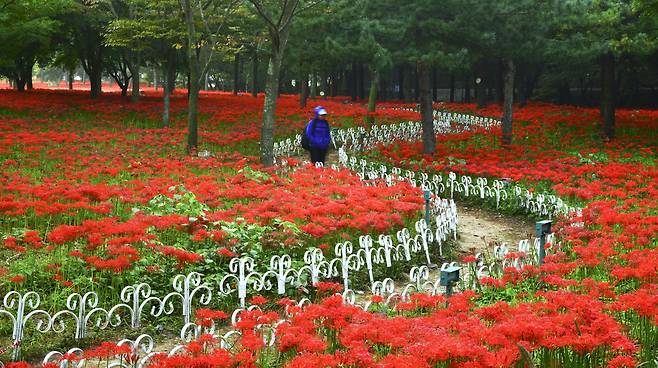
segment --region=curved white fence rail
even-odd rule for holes
[[[339,146],[340,165],[357,173],[366,186],[384,181],[388,186],[403,180],[432,193],[431,206],[432,220],[429,226],[424,219],[417,221],[411,229],[405,227],[394,234],[364,235],[355,240],[337,243],[330,259],[318,248],[310,248],[304,253],[303,266],[295,269],[292,257],[287,254],[273,255],[265,267],[258,267],[252,257],[239,257],[231,260],[228,273],[222,276],[218,284],[204,283],[204,275],[196,272],[176,276],[172,282],[172,291],[155,290],[148,284],[142,283],[125,287],[120,294],[121,303],[100,308],[97,293],[69,294],[65,309],[57,311],[40,310],[41,299],[39,293],[10,291],[1,299],[0,318],[11,321],[14,359],[20,358],[20,348],[28,328],[34,333],[49,333],[70,334],[76,339],[84,339],[91,329],[106,329],[123,325],[137,330],[145,319],[153,320],[166,315],[180,314],[184,325],[180,337],[197,336],[204,331],[192,322],[195,305],[209,305],[218,298],[235,297],[241,306],[233,315],[244,309],[248,295],[268,291],[284,296],[288,290],[315,284],[320,281],[339,280],[344,287],[343,298],[346,303],[357,304],[357,294],[371,293],[382,297],[385,305],[407,300],[413,292],[423,292],[435,295],[446,291],[440,284],[437,272],[433,277],[428,266],[432,264],[432,257],[443,255],[443,246],[448,239],[456,237],[458,218],[453,196],[457,195],[513,204],[537,215],[573,214],[581,210],[565,205],[562,200],[552,195],[535,194],[518,186],[502,181],[450,173],[446,176],[389,167],[348,156],[346,149],[362,150],[380,143],[390,143],[396,140],[417,140],[422,130],[420,123],[410,122],[396,125],[376,126],[369,130],[355,129],[339,130],[333,134],[334,145]],[[517,252],[511,253],[507,244],[497,246],[491,260],[477,253],[475,262],[462,266],[458,288],[473,288],[481,277],[500,275],[505,267],[521,268],[526,264],[538,262],[539,239],[520,240]],[[496,120],[459,114],[438,113],[434,125],[436,131],[445,134],[463,131],[474,126],[486,128],[498,124]],[[415,255],[421,255],[427,265],[412,266],[409,272],[409,283],[396,287],[392,279],[374,280],[374,268],[390,268],[400,263],[407,264]],[[153,338],[143,335],[135,341],[123,340],[140,359],[138,366],[144,366],[153,356]],[[299,153],[301,136],[274,144],[279,166],[286,170],[288,163],[284,157]],[[82,352],[74,348],[66,353],[51,352],[44,361],[55,362],[63,367],[84,367],[84,360],[66,362],[62,357],[76,356]],[[369,281],[369,290],[356,291],[352,281],[357,273],[364,273]],[[235,330],[218,337],[223,344],[235,335]],[[367,300],[359,306],[367,310],[373,305]],[[174,354],[183,348],[179,345],[167,354]],[[274,340],[275,328],[271,328],[271,344]],[[458,263],[443,263],[442,269]],[[449,192],[451,199],[439,199]],[[332,165],[332,169],[340,170],[340,166]],[[546,241],[553,242],[552,233]]]
[[[435,227],[430,229],[424,220],[417,221],[413,229],[405,228],[392,235],[381,234],[374,238],[369,235],[360,236],[356,247],[349,241],[336,244],[332,258],[326,258],[320,249],[310,248],[305,252],[302,267],[294,268],[290,254],[272,255],[265,269],[258,272],[254,258],[244,256],[232,259],[229,265],[229,272],[221,277],[219,284],[211,285],[204,282],[202,274],[195,272],[185,275],[179,275],[173,279],[172,290],[155,292],[149,284],[142,283],[125,287],[120,294],[121,303],[103,308],[98,306],[98,294],[94,291],[83,294],[73,293],[68,296],[65,310],[51,312],[40,309],[41,297],[35,292],[20,293],[14,290],[6,294],[0,307],[0,319],[7,317],[12,325],[12,336],[15,359],[19,357],[26,328],[33,327],[34,332],[70,333],[75,339],[85,338],[90,328],[103,329],[123,325],[135,329],[140,328],[144,319],[180,313],[185,324],[190,323],[193,315],[193,304],[210,305],[214,294],[223,297],[236,296],[241,307],[245,307],[247,295],[268,291],[284,296],[288,290],[315,284],[320,281],[340,280],[346,289],[351,288],[354,275],[360,272],[367,272],[370,284],[374,283],[373,272],[375,267],[391,267],[396,263],[411,261],[413,255],[420,252],[429,263],[436,249],[442,255],[442,247],[446,240],[456,236],[457,219],[456,208],[453,201],[433,199],[431,206]]]
[[[535,215],[552,217],[559,214],[580,216],[583,209],[567,205],[560,197],[550,193],[535,193],[523,187],[504,180],[458,174],[451,172],[444,175],[395,167],[390,168],[380,163],[373,163],[347,155],[346,150],[361,150],[372,147],[377,144],[390,144],[400,140],[413,141],[420,139],[423,127],[415,121],[406,123],[376,126],[369,130],[360,127],[336,130],[332,135],[334,146],[338,146],[340,165],[354,171],[363,179],[384,179],[388,182],[399,180],[407,180],[413,185],[431,191],[437,196],[447,196],[448,192],[451,199],[456,195],[488,201],[494,201],[497,207],[503,203],[523,209]],[[298,155],[301,150],[301,135],[275,143],[276,163],[285,167],[288,163],[287,157]],[[434,121],[435,132],[439,134],[450,134],[468,129],[468,125],[462,123],[456,126],[447,117]],[[338,170],[337,165],[332,165],[333,169]],[[463,116],[461,120],[471,121]],[[476,117],[472,121],[479,121]]]

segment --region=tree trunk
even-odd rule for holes
[[[610,51],[601,58],[601,76],[602,83],[601,112],[602,124],[604,139],[611,140],[615,138],[615,82],[615,60],[614,56]]]
[[[435,152],[436,140],[433,124],[432,97],[430,87],[430,67],[423,61],[418,62],[417,74],[418,80],[418,90],[420,102],[420,108],[423,131],[423,153],[428,154],[432,154]]]
[[[127,72],[125,72],[122,70],[112,70],[111,73],[112,78],[115,80],[116,84],[120,87],[121,91],[121,96],[124,97],[127,95],[127,91],[130,78],[127,76]],[[121,67],[118,68],[121,69]]]
[[[505,94],[504,87],[505,89],[504,82],[504,77],[505,79],[504,73],[506,72],[504,62],[503,60],[499,60],[497,65],[496,72],[496,91],[495,89],[497,103],[500,105],[504,104],[504,98]]]
[[[185,8],[185,16],[187,27],[187,35],[188,37],[187,52],[189,68],[188,87],[188,131],[187,150],[188,154],[195,152],[198,147],[198,133],[197,110],[199,87],[199,64],[197,58],[195,47],[196,43],[196,35],[195,24],[192,9],[191,0],[184,0]]]
[[[269,27],[268,31],[270,38],[271,51],[267,71],[265,89],[265,97],[263,107],[263,112],[260,145],[260,160],[263,165],[270,168],[274,163],[274,136],[275,116],[277,99],[279,94],[279,83],[281,72],[281,66],[295,8],[299,3],[296,1],[284,3],[280,20],[282,25],[281,28],[276,27]]]
[[[531,99],[533,95],[534,91],[535,88],[541,76],[543,70],[543,66],[541,66],[534,70],[532,74],[530,74],[530,77],[526,79],[525,92],[526,99]]]
[[[170,120],[170,96],[174,89],[175,85],[176,73],[175,62],[176,54],[173,50],[169,50],[168,52],[166,65],[163,71],[164,80],[163,83],[163,127],[168,127]]]
[[[357,90],[358,80],[358,67],[356,62],[352,62],[352,68],[350,74],[349,83],[349,87],[350,91],[351,101],[356,101],[358,92]]]
[[[356,63],[354,64],[355,68],[354,71],[355,95],[355,99],[353,100],[357,100],[362,99],[363,95],[363,82],[362,84],[363,76],[363,71],[360,63]]]
[[[258,91],[258,56],[257,49],[255,46],[252,55],[252,82],[251,91],[252,97],[257,97]]]
[[[236,53],[235,55],[233,69],[234,82],[233,85],[233,94],[236,95],[238,94],[239,85],[240,81],[239,74],[240,66],[240,62],[239,53]]]
[[[312,72],[309,77],[310,85],[309,93],[309,97],[313,100],[315,100],[317,96],[317,76],[315,72]]]
[[[24,80],[19,76],[17,75],[15,79],[15,86],[16,90],[21,92],[25,91],[25,84],[26,86],[25,80]]]
[[[282,64],[279,70],[278,86],[277,91],[277,97],[280,97],[285,88],[283,82],[284,84],[283,80],[285,77],[286,73],[286,69],[285,65]]]
[[[439,100],[438,93],[438,74],[437,67],[432,67],[432,91],[433,101],[437,101]]]
[[[73,90],[74,74],[73,74],[74,72],[73,71],[69,71],[68,76],[68,88],[69,90]]]
[[[331,76],[330,88],[332,97],[336,97],[338,92],[338,84],[339,82],[338,77],[339,73],[335,73],[334,71]]]
[[[375,122],[374,114],[376,110],[377,90],[379,75],[378,71],[372,69],[371,75],[369,95],[368,104],[368,111],[367,122],[372,126]]]
[[[451,73],[450,78],[450,90],[449,101],[450,103],[454,103],[455,101],[455,78],[454,73]]]
[[[300,73],[299,87],[300,107],[304,109],[307,105],[308,93],[308,76],[303,71],[302,73]]]
[[[527,104],[527,97],[526,92],[527,92],[526,88],[527,82],[527,75],[526,68],[520,68],[519,73],[518,92],[519,107],[525,107]]]
[[[94,98],[101,96],[102,92],[102,71],[101,62],[99,59],[96,66],[92,68],[91,73],[89,76],[90,86],[90,96]]]
[[[163,109],[162,122],[163,128],[169,127],[169,123],[170,117],[169,119],[170,107],[170,94],[171,92],[169,86],[168,73],[164,73],[163,96]]]
[[[471,76],[467,75],[466,75],[464,79],[464,95],[463,102],[468,103],[472,102],[471,101]]]
[[[155,91],[159,90],[158,89],[157,69],[157,68],[154,67],[153,70],[153,86]]]
[[[358,78],[359,86],[359,98],[364,101],[366,94],[365,82],[366,78],[366,69],[363,63],[359,63],[359,80]]]
[[[323,100],[327,100],[327,99],[329,92],[328,76],[326,72],[321,73],[321,90],[322,98]]]
[[[89,79],[90,85],[90,95],[92,98],[99,97],[102,92],[102,60],[103,49],[99,45],[97,49],[89,50],[85,53],[79,54],[79,59],[84,70]],[[83,72],[83,85],[84,83],[85,76]]]
[[[30,57],[26,58],[24,67],[22,71],[23,76],[22,77],[22,78],[25,82],[28,91],[29,90],[33,90],[32,74],[34,63],[35,65],[35,60],[33,57]]]
[[[268,167],[272,166],[274,162],[274,130],[276,103],[277,102],[280,72],[281,65],[283,54],[283,46],[285,46],[285,40],[284,44],[279,51],[274,45],[268,66],[265,89],[265,97],[263,111],[263,118],[261,132],[260,152],[261,156],[261,163]]]
[[[515,67],[513,60],[509,59],[505,60],[504,83],[504,108],[502,126],[502,145],[510,145],[512,142],[512,126],[513,104],[514,83]]]
[[[413,75],[414,86],[413,91],[414,101],[419,103],[420,101],[420,87],[419,83],[421,78],[419,77],[418,68],[414,71],[412,71]],[[428,78],[430,78],[430,72],[428,69]],[[407,96],[411,96],[411,92]],[[430,88],[428,84],[428,89]],[[428,82],[429,83],[432,81]],[[431,89],[430,92],[431,94]]]
[[[562,82],[557,86],[558,88],[558,103],[561,104],[569,104],[571,101],[571,96],[570,87],[568,83],[566,82]]]
[[[404,90],[405,92],[404,83],[404,65],[400,65],[398,69],[398,84],[399,88],[398,93],[398,100],[403,101],[405,97],[405,95]]]
[[[29,71],[25,76],[27,90],[33,90],[32,72],[31,67]]]
[[[348,92],[347,83],[347,73],[346,69],[342,69],[339,73],[338,78],[336,81],[336,96],[346,96],[348,95],[347,90]]]
[[[32,68],[35,62],[34,58],[21,56],[15,62],[15,66],[17,70],[14,77],[15,81],[16,89],[19,91],[23,91],[27,88],[29,90],[33,89],[32,82]]]
[[[140,68],[141,58],[139,53],[135,51],[136,55],[133,56],[130,69],[132,78],[132,87],[131,102],[135,103],[139,101],[140,95]]]
[[[484,80],[481,76],[476,78],[480,78],[479,84],[476,79],[475,89],[475,93],[477,102],[477,106],[478,108],[482,108],[486,107],[486,103],[487,99],[486,89],[484,84]]]
[[[167,62],[165,62],[163,73],[163,105],[162,122],[163,128],[167,128],[169,126],[170,116],[170,101],[171,89],[170,90],[171,83],[170,79],[171,75],[169,69],[172,68],[170,61],[171,61],[171,57],[169,55]],[[168,52],[171,53],[171,51]]]

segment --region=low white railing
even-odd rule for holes
[[[412,292],[425,292],[435,295],[445,292],[438,279],[432,278],[430,270],[433,255],[443,256],[443,244],[457,235],[457,210],[452,198],[457,195],[513,204],[537,215],[573,214],[581,210],[567,205],[556,196],[536,194],[507,182],[451,173],[445,176],[381,165],[348,156],[346,148],[361,150],[379,143],[389,143],[399,139],[409,140],[418,139],[422,128],[418,123],[410,122],[367,130],[343,130],[334,135],[334,144],[339,146],[339,165],[330,165],[333,170],[349,169],[355,172],[366,186],[383,182],[390,186],[402,180],[431,193],[431,223],[419,219],[411,229],[403,228],[394,234],[362,235],[355,241],[337,242],[329,259],[319,248],[308,248],[304,254],[302,267],[294,268],[292,256],[285,254],[271,256],[265,271],[257,271],[254,259],[248,256],[231,259],[228,271],[215,286],[204,281],[204,275],[196,272],[176,276],[172,283],[173,291],[154,291],[149,284],[142,283],[125,287],[120,294],[120,304],[103,307],[98,306],[98,296],[94,291],[83,294],[73,293],[68,296],[65,309],[53,312],[40,309],[40,295],[32,291],[24,293],[11,291],[4,295],[0,309],[0,318],[7,317],[12,324],[13,359],[19,359],[26,328],[31,327],[35,333],[70,333],[77,340],[85,338],[90,328],[105,329],[122,325],[138,330],[143,320],[181,313],[185,336],[198,335],[202,331],[192,323],[195,305],[211,305],[214,298],[237,297],[241,311],[245,308],[247,295],[268,291],[284,296],[289,290],[329,280],[341,280],[345,302],[355,304],[357,294],[369,293],[382,296],[387,304],[397,300],[407,300]],[[492,259],[486,260],[483,255],[477,253],[475,263],[460,266],[467,271],[462,273],[457,287],[472,288],[481,277],[499,275],[505,267],[522,268],[526,263],[538,264],[539,238],[519,241],[517,256],[509,258],[509,245],[496,246]],[[374,266],[389,268],[400,262],[408,264],[416,253],[422,255],[428,265],[412,266],[409,272],[410,282],[396,288],[393,279],[374,280]],[[434,127],[445,134],[462,131],[467,126],[495,125],[496,121],[462,115],[438,115]],[[285,170],[288,164],[284,156],[299,152],[298,136],[276,144],[277,163]],[[122,340],[147,363],[152,355],[152,338],[143,334],[136,341]],[[352,279],[359,272],[367,273],[370,290],[356,291]],[[45,358],[59,360],[62,367],[84,366],[84,360],[64,364],[61,352],[53,352]],[[441,269],[459,264],[452,262],[442,264]],[[76,327],[67,329],[66,320],[74,322]],[[75,355],[82,352],[72,348],[67,352]],[[361,307],[367,310],[371,304],[367,300]],[[439,199],[449,192],[451,199]],[[457,126],[451,123],[456,120],[462,122]],[[549,233],[548,242],[554,241]]]

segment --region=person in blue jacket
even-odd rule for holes
[[[314,113],[315,117],[311,120],[309,122],[306,127],[306,134],[308,138],[310,155],[312,163],[320,162],[324,164],[328,148],[331,141],[330,128],[329,124],[326,118],[327,112],[324,107],[320,106],[314,107]]]

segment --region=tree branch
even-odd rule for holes
[[[1,10],[3,11],[8,7],[16,3],[18,1],[14,0],[8,0],[4,2],[4,3],[0,9]]]
[[[292,0],[292,2],[288,7],[283,9],[282,12],[282,16],[283,22],[280,26],[279,31],[281,31],[289,26],[295,14],[295,10],[296,10],[300,2],[300,0]]]
[[[325,1],[326,0],[317,0],[315,1],[311,1],[306,4],[306,5],[301,7],[295,11],[293,15],[296,15],[309,9]]]
[[[266,12],[259,0],[249,0],[249,1],[255,8],[257,12],[265,21],[268,25],[268,29],[269,28],[273,30],[278,30],[271,17]]]
[[[276,24],[278,29],[280,30],[281,25],[282,25],[285,13],[288,8],[288,0],[283,0],[283,3],[281,9],[281,13],[278,20]],[[296,0],[292,0],[294,1]]]
[[[200,1],[198,4],[202,22],[209,36],[211,43],[210,54],[207,61],[201,71],[199,77],[199,83],[203,80],[203,76],[208,70],[212,60],[214,53],[214,47],[217,43],[215,35],[219,34],[220,30],[227,24],[229,16],[237,9],[237,5],[239,4],[241,0],[232,0],[231,2],[225,10],[225,14],[222,16],[222,20],[214,34],[211,30],[202,8]]]

